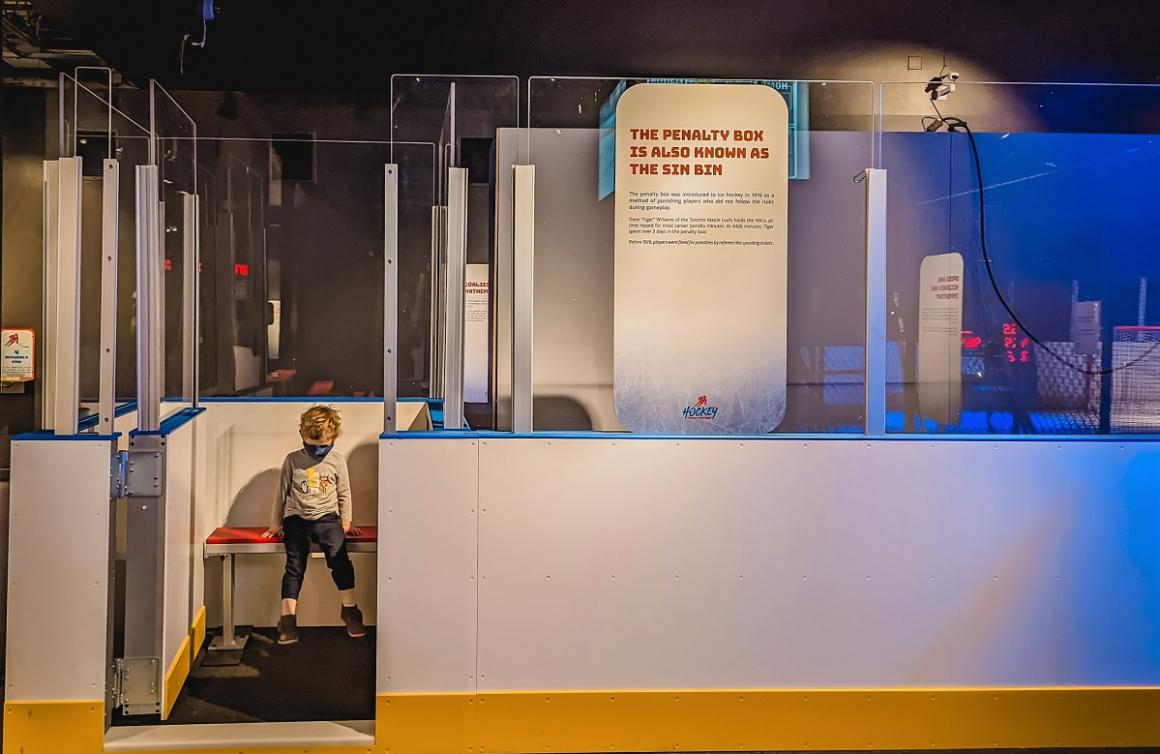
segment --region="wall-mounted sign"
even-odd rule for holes
[[[1071,333],[1075,355],[1099,355],[1100,345],[1101,301],[1077,301],[1073,306],[1072,313]]]
[[[5,328],[0,331],[0,383],[32,382],[35,378],[36,367],[35,356],[35,332],[31,329],[13,329]]]
[[[468,403],[486,403],[489,399],[488,389],[489,383],[489,270],[488,264],[466,264],[464,307],[464,401]]]
[[[961,409],[963,332],[962,327],[963,297],[963,258],[958,252],[924,257],[920,267],[919,300],[918,388],[920,407],[923,416],[942,423],[957,423]]]
[[[761,434],[773,431],[784,417],[786,392],[786,280],[787,268],[788,116],[785,98],[766,85],[640,84],[626,90],[616,105],[616,150],[614,337],[614,402],[619,421],[634,432],[692,434]]]

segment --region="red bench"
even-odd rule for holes
[[[234,617],[233,595],[234,591],[234,556],[241,554],[275,554],[285,552],[281,537],[273,538],[261,537],[266,527],[220,527],[214,530],[206,540],[204,550],[204,558],[216,556],[222,558],[222,601],[223,629],[221,635],[214,638],[207,650],[217,656],[206,664],[238,664],[250,634],[237,635]],[[377,552],[377,526],[360,526],[358,535],[347,535],[347,550],[352,553]],[[312,552],[319,552],[317,545],[312,545]]]
[[[263,538],[262,534],[268,527],[220,527],[214,530],[207,539],[205,545],[205,556],[219,555],[277,553],[284,551],[281,538]],[[377,526],[356,526],[361,532],[356,536],[347,535],[347,548],[349,552],[375,552],[377,548]],[[317,547],[313,546],[311,551],[317,551]]]

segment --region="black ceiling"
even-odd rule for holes
[[[1160,81],[1160,4],[1154,0],[1087,2],[1019,0],[608,0],[480,0],[471,3],[320,0],[219,0],[219,17],[208,25],[208,44],[201,49],[187,45],[181,65],[182,38],[201,39],[200,0],[35,0],[36,8],[99,54],[132,82],[154,77],[175,88],[244,90],[381,90],[391,73],[644,74],[731,76],[802,75],[802,60],[818,55],[872,51],[894,43],[930,46],[971,61],[1008,80],[1075,80]]]

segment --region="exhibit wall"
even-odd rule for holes
[[[784,704],[754,691],[797,690],[825,705],[828,692],[926,690],[949,717],[887,733],[872,725],[873,746],[984,746],[981,732],[1016,714],[1025,724],[1002,745],[1042,745],[1076,733],[1057,711],[1035,706],[1029,689],[1140,689],[1136,701],[1155,706],[1160,667],[1155,615],[1160,598],[1160,558],[1154,545],[1160,514],[1152,491],[1160,481],[1160,451],[1155,442],[761,440],[511,438],[486,434],[455,439],[384,438],[381,448],[381,479],[440,477],[434,485],[402,482],[382,534],[381,609],[391,636],[379,661],[381,695],[441,715],[452,694],[475,693],[484,705],[472,731],[488,749],[531,752],[545,743],[593,746],[608,729],[639,732],[649,746],[691,746],[670,714],[703,721],[718,713],[753,721],[754,729],[732,728],[746,746],[803,747],[794,726],[772,732],[749,715],[789,713]],[[1154,718],[1136,719],[1130,704],[1084,724],[1093,740],[1160,741]],[[500,720],[544,702],[591,715],[584,732],[564,723],[553,706],[538,725],[490,728],[488,713]],[[810,748],[859,746],[844,732],[816,733],[827,741],[809,741]],[[681,706],[663,714],[640,700],[666,707],[665,692],[678,693]],[[606,702],[609,695],[639,716],[631,724]],[[1000,704],[976,707],[946,690],[991,700]],[[729,702],[739,690],[754,706],[750,712]],[[900,711],[889,703],[879,710],[885,721]],[[1113,713],[1126,715],[1123,730],[1113,728]],[[917,702],[901,706],[921,718]]]

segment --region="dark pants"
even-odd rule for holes
[[[282,598],[298,599],[309,558],[311,543],[317,543],[322,551],[335,584],[339,590],[354,589],[355,577],[353,566],[347,551],[345,536],[339,516],[331,512],[312,522],[297,516],[288,516],[283,522],[286,565],[281,588]]]

